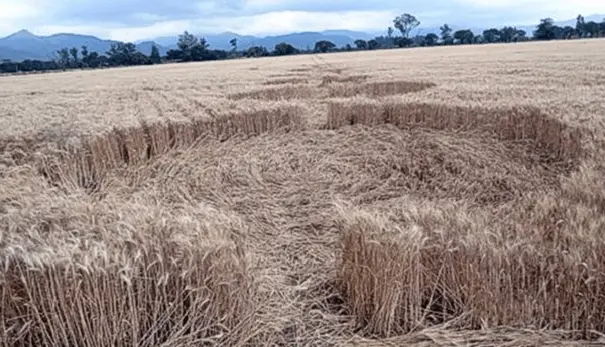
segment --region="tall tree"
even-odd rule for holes
[[[368,44],[367,41],[360,39],[356,40],[355,39],[354,43],[358,49],[361,49],[366,50],[368,48]]]
[[[151,50],[150,59],[152,64],[158,64],[161,62],[161,58],[158,47],[154,44],[153,43]]]
[[[394,30],[393,28],[389,26],[387,30],[387,35],[390,39],[393,36]]]
[[[563,27],[563,39],[572,39],[576,32],[575,28],[574,28],[570,26],[567,26]]]
[[[322,40],[315,43],[314,52],[321,53],[325,53],[334,49],[336,46],[335,44],[329,41],[325,40]]]
[[[245,55],[248,57],[259,57],[268,56],[269,54],[268,50],[264,47],[260,46],[255,46],[248,48],[248,49]]]
[[[408,13],[404,13],[393,20],[394,25],[401,33],[404,38],[408,38],[411,31],[412,30],[420,25],[420,21],[418,21],[416,17]]]
[[[526,41],[527,39],[526,34],[527,34],[525,30],[517,29],[514,37],[514,41],[517,42],[522,41]]]
[[[452,34],[452,30],[448,24],[447,23],[440,27],[441,38],[445,45],[446,44],[451,44],[453,39],[452,40],[451,32]]]
[[[483,31],[483,37],[486,43],[493,43],[500,42],[500,30],[499,30],[495,28],[491,28]]]
[[[283,42],[278,44],[274,47],[274,54],[279,56],[297,54],[298,50],[290,44]]]
[[[458,40],[461,44],[471,44],[473,43],[474,35],[472,31],[468,29],[463,29],[465,30],[459,30],[454,33],[454,39]]]
[[[556,27],[552,18],[545,18],[540,20],[540,24],[536,28],[534,32],[534,38],[537,40],[551,40],[557,38]],[[561,32],[563,31],[561,28]]]
[[[186,31],[181,35],[179,35],[177,46],[180,50],[184,52],[190,49],[199,44],[198,38],[192,34],[191,34],[187,31]]]
[[[585,37],[586,35],[585,24],[585,19],[582,15],[578,15],[576,19],[576,31],[581,38]]]
[[[58,57],[58,61],[61,66],[65,68],[66,67],[69,65],[70,60],[69,56],[70,56],[69,50],[67,48],[63,48],[58,51],[57,50]]]
[[[438,35],[437,35],[434,33],[428,33],[425,38],[425,42],[427,46],[433,46],[437,44],[439,39]]]
[[[82,62],[83,60],[86,64],[88,59],[89,53],[88,49],[86,45],[83,45],[81,48]]]
[[[584,24],[584,28],[586,35],[593,38],[599,36],[599,24],[593,21],[589,21]]]
[[[78,49],[76,47],[72,47],[69,51],[72,58],[72,63],[75,67],[78,63],[79,59],[78,54],[79,56],[79,52]]]
[[[380,45],[378,41],[374,39],[372,39],[367,42],[369,51],[370,50],[374,50],[380,48]]]
[[[238,42],[237,38],[232,38],[229,42],[232,48],[232,51],[237,51],[237,40]]]
[[[500,41],[508,43],[512,42],[517,32],[517,29],[513,27],[507,26],[506,26],[499,30]]]

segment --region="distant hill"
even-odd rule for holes
[[[482,34],[484,30],[489,29],[488,27],[465,26],[453,24],[449,24],[453,31],[464,29],[470,29],[473,33],[477,35]],[[536,24],[530,25],[509,25],[505,24],[503,25],[495,26],[496,28],[500,28],[504,26],[514,26],[519,29],[526,31],[527,36],[532,36],[539,22],[534,23]],[[440,34],[440,27],[420,27],[412,32],[413,35],[417,32],[423,35],[430,33]],[[595,14],[593,15],[585,16],[585,22],[594,21],[598,23],[602,22],[605,18],[605,14]],[[575,28],[576,24],[576,18],[560,21],[555,20],[555,25],[563,27],[566,26],[570,26]]]
[[[18,61],[26,59],[33,59],[46,60],[55,58],[57,50],[64,48],[87,46],[89,51],[104,53],[109,50],[111,44],[118,41],[104,40],[93,36],[63,33],[46,36],[37,36],[26,30],[22,30],[4,38],[0,38],[0,60],[7,59]],[[260,37],[229,32],[214,34],[196,34],[200,37],[204,37],[211,48],[228,50],[232,48],[229,41],[236,37],[239,50],[244,50],[252,46],[263,46],[271,50],[279,43],[287,42],[299,49],[312,49],[317,41],[328,40],[340,47],[350,44],[354,46],[354,41],[358,39],[368,40],[380,34],[346,30],[328,30],[319,32],[301,32],[282,35]],[[160,54],[164,55],[168,50],[176,48],[178,36],[157,37],[152,40],[137,42],[137,49],[148,56],[154,44],[158,46]],[[439,34],[439,27],[421,27],[413,31],[411,35],[434,33]],[[453,25],[450,25],[453,30],[470,29],[477,34],[481,34],[485,28],[476,25],[470,26]],[[528,36],[531,36],[538,22],[531,26],[523,25],[516,27],[526,31]],[[585,16],[585,21],[592,21],[601,22],[605,17],[605,15],[595,15]],[[576,20],[570,19],[563,21],[556,21],[557,25],[562,26],[566,25],[575,26]],[[386,35],[386,31],[382,35]]]
[[[315,42],[322,40],[330,40],[338,46],[353,45],[353,42],[358,39],[369,39],[376,36],[368,33],[343,30],[331,30],[319,32],[304,32],[273,36],[260,37],[248,35],[242,35],[235,33],[227,32],[216,34],[195,34],[200,37],[204,37],[211,48],[216,49],[231,50],[230,40],[236,37],[239,50],[244,50],[254,46],[263,46],[269,49],[273,49],[279,43],[286,42],[299,49],[313,49]],[[178,40],[178,36],[163,37],[155,38],[154,41],[163,46],[170,49],[175,48]]]
[[[119,41],[105,40],[93,36],[73,34],[69,33],[61,33],[48,36],[37,36],[26,30],[22,30],[3,38],[0,38],[0,60],[9,59],[15,61],[19,61],[27,59],[49,60],[56,58],[56,52],[63,48],[70,48],[75,47],[79,49],[85,44],[90,52],[95,52],[104,53],[108,51],[112,43],[116,43]],[[136,46],[138,50],[146,54],[150,54],[152,42],[144,42]],[[158,45],[161,54],[165,53],[166,49]]]

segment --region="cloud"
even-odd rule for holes
[[[420,20],[423,27],[434,27],[446,22],[460,26],[486,26],[512,24],[535,24],[540,18],[548,16],[558,19],[572,19],[578,14],[605,13],[605,0],[471,0],[441,0],[423,1],[401,0],[397,2],[388,0],[203,0],[0,0],[0,34],[6,34],[26,27],[39,34],[50,34],[56,32],[75,32],[122,40],[136,40],[172,35],[188,30],[198,33],[210,32],[233,31],[243,34],[278,34],[295,31],[315,31],[329,29],[382,30],[392,24],[392,17],[403,12],[415,14]]]
[[[0,20],[5,21],[25,19],[29,18],[33,18],[42,14],[36,6],[35,7],[35,2],[24,0],[0,0]]]

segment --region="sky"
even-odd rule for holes
[[[226,31],[252,35],[272,35],[303,31],[317,31],[335,29],[345,29],[376,32],[391,26],[394,16],[404,13],[414,14],[425,28],[435,27],[447,22],[457,26],[480,27],[510,25],[531,25],[546,17],[562,20],[572,19],[579,13],[587,15],[605,12],[605,0],[382,0],[0,0],[0,37],[25,28],[39,36],[65,32],[94,35],[102,38],[129,41],[135,41],[179,34],[186,30],[197,33],[217,33]]]

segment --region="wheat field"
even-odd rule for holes
[[[605,346],[605,39],[562,42],[427,48],[254,59],[7,77],[0,77],[0,343],[5,346],[572,346]]]

